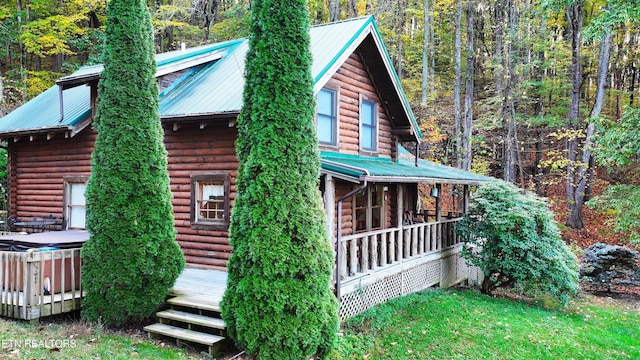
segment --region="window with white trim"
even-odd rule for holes
[[[192,175],[191,178],[192,187],[191,192],[191,221],[192,227],[197,228],[220,230],[225,230],[229,224],[229,174],[205,174],[203,175]]]
[[[85,194],[88,178],[83,177],[64,178],[64,217],[66,220],[66,229],[86,229],[86,201]]]
[[[360,130],[360,146],[362,150],[371,151],[377,151],[377,133],[378,135],[377,126],[377,108],[375,103],[364,99],[362,99],[360,105],[360,121],[361,125]]]
[[[317,98],[317,112],[316,116],[318,140],[320,144],[333,146],[337,145],[337,141],[338,133],[337,129],[338,125],[337,120],[337,91],[323,87],[318,93]]]

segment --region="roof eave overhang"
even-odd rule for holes
[[[32,138],[41,135],[46,135],[47,139],[52,138],[55,134],[64,133],[68,137],[72,137],[79,133],[91,124],[94,118],[88,110],[79,120],[72,125],[65,124],[57,126],[44,127],[40,128],[19,130],[0,133],[0,139],[6,139],[13,138],[15,143],[20,138],[28,136]]]
[[[0,133],[0,139],[9,139],[13,138],[15,142],[20,138],[30,136],[28,137],[33,137],[41,135],[46,135],[49,137],[54,134],[64,133],[73,130],[68,126],[60,126],[56,127],[51,127],[34,129],[13,131]]]
[[[161,122],[166,123],[173,123],[177,122],[184,123],[192,122],[211,121],[225,119],[230,119],[237,118],[240,112],[241,111],[235,110],[234,111],[222,112],[216,112],[193,114],[185,114],[165,115],[161,116]]]
[[[483,182],[474,180],[451,179],[443,178],[428,177],[402,176],[366,176],[361,179],[371,182],[403,183],[436,183],[447,184],[470,185],[477,185]]]
[[[361,179],[358,177],[354,177],[350,176],[334,171],[328,170],[324,168],[320,170],[321,175],[329,175],[335,178],[346,181],[351,182],[356,184],[361,182]]]
[[[81,76],[73,77],[68,77],[59,79],[56,83],[62,90],[65,90],[71,88],[98,81],[100,77],[101,71],[97,73],[93,73]]]
[[[334,169],[329,169],[323,168],[322,173],[340,174],[340,178],[353,182],[363,182],[363,181],[379,183],[431,183],[452,184],[473,185],[477,185],[484,182],[480,180],[464,179],[456,179],[436,177],[418,176],[379,175],[371,175],[369,171],[363,168],[325,159],[322,159],[321,162]],[[345,173],[341,173],[339,169],[344,169]]]

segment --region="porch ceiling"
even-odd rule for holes
[[[337,174],[355,179],[376,182],[401,183],[422,183],[420,182],[459,184],[478,184],[492,179],[492,178],[458,169],[444,165],[420,159],[416,167],[415,160],[401,157],[395,162],[387,158],[373,158],[356,155],[327,152],[321,152],[322,166],[323,171]]]

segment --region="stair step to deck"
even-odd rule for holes
[[[224,330],[226,327],[224,321],[221,319],[192,313],[178,310],[171,309],[169,310],[163,311],[156,313],[156,316],[162,319],[167,319],[189,324],[197,325],[214,329]]]
[[[220,312],[220,307],[219,303],[205,300],[201,298],[188,296],[179,296],[172,298],[168,299],[167,302],[172,305],[191,308],[216,312]]]
[[[145,326],[144,330],[148,332],[151,337],[153,333],[181,340],[183,340],[201,344],[211,347],[225,339],[224,337],[214,335],[190,330],[174,326],[157,323],[151,325]]]

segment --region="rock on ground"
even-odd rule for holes
[[[580,279],[584,289],[588,291],[615,293],[635,294],[640,296],[640,255],[637,251],[623,246],[609,245],[601,243],[595,243],[586,249],[581,260]]]

